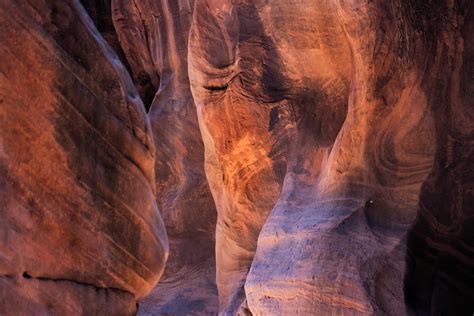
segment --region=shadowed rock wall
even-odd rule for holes
[[[125,68],[100,36],[90,19],[78,1],[2,1],[0,5],[0,47],[2,59],[0,66],[0,242],[0,315],[76,315],[133,314],[136,310],[136,302],[152,290],[162,274],[168,253],[168,242],[164,226],[155,201],[154,163],[155,157],[152,131],[142,103]]]
[[[450,2],[436,1],[428,5],[418,1],[211,1],[201,1],[196,5],[189,46],[190,76],[206,150],[206,172],[219,210],[216,236],[217,274],[221,313],[231,315],[239,311],[258,315],[321,314],[378,314],[434,313],[470,309],[467,297],[472,297],[472,285],[460,275],[471,276],[473,253],[468,249],[474,242],[467,231],[472,205],[471,183],[472,111],[469,99],[472,87],[470,42],[471,4],[464,1]],[[406,267],[407,252],[410,265]]]
[[[148,116],[124,69],[96,32],[82,9],[73,0],[61,4],[37,1],[1,4],[4,14],[0,47],[8,62],[2,62],[0,163],[0,201],[4,201],[0,251],[1,310],[29,313],[37,308],[60,313],[104,313],[135,313],[135,301],[150,291],[162,273],[167,244],[157,207],[161,210],[170,241],[170,257],[163,277],[151,294],[140,302],[139,314],[220,315],[471,315],[474,293],[473,174],[474,21],[472,0],[357,1],[353,0],[120,0],[82,1],[102,34],[127,65],[148,111]],[[66,304],[54,299],[68,292]],[[57,257],[65,258],[58,265],[51,265]]]
[[[156,151],[156,173],[157,201],[163,216],[170,240],[170,256],[165,273],[159,285],[150,296],[140,303],[140,314],[155,315],[161,313],[174,313],[185,315],[195,313],[208,315],[217,313],[217,291],[215,283],[215,254],[214,256],[216,211],[204,170],[204,149],[188,77],[187,51],[188,35],[194,7],[194,1],[187,0],[135,1],[112,0],[112,6],[114,23],[121,44],[134,73],[145,72],[151,78],[159,77],[159,84],[148,114],[154,135]]]

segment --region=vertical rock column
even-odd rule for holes
[[[0,315],[50,314],[71,315],[130,315],[136,313],[136,302],[152,290],[162,274],[168,253],[168,242],[164,226],[155,201],[155,152],[151,128],[142,103],[124,67],[99,34],[82,6],[75,0],[59,1],[1,1],[0,6],[0,50],[2,58],[0,68]]]
[[[279,63],[275,61],[273,42],[265,35],[262,23],[251,5],[237,6],[235,1],[197,1],[195,7],[189,46],[189,72],[193,94],[198,112],[199,122],[204,141],[206,157],[206,173],[217,208],[216,246],[217,282],[219,293],[219,310],[222,315],[234,315],[245,301],[243,286],[255,252],[258,235],[262,226],[279,195],[281,185],[286,168],[285,154],[287,150],[286,131],[291,114],[284,99],[285,81],[278,74]]]
[[[321,1],[320,6],[331,12],[350,49],[350,58],[337,62],[351,64],[350,85],[347,116],[333,144],[327,148],[327,154],[316,167],[321,171],[295,170],[287,175],[281,197],[260,234],[256,255],[245,286],[250,311],[256,315],[316,314],[320,315],[339,314],[363,315],[372,314],[402,315],[406,313],[403,282],[405,271],[406,236],[416,217],[421,186],[433,165],[435,132],[434,115],[423,85],[423,56],[427,55],[422,40],[409,24],[410,9],[396,3],[349,1],[331,2]],[[302,154],[298,165],[311,166],[312,157]],[[316,30],[327,27],[314,20]],[[297,150],[313,145],[306,141]],[[317,115],[312,120],[316,125],[319,119]]]
[[[141,78],[151,78],[151,82],[157,82],[155,95],[148,114],[154,134],[156,153],[156,171],[157,201],[162,212],[170,239],[170,256],[164,277],[152,294],[140,303],[140,313],[147,314],[165,313],[188,314],[192,313],[213,314],[217,313],[217,291],[215,283],[215,244],[214,240],[216,216],[216,211],[204,170],[204,149],[188,77],[187,50],[188,37],[193,11],[194,1],[185,0],[175,1],[170,0],[152,1],[135,0],[131,1],[113,0],[112,4],[114,23],[119,39],[138,84]]]
[[[206,149],[206,172],[218,208],[217,243],[217,275],[222,314],[235,314],[247,297],[249,310],[255,314],[291,314],[300,313],[403,314],[407,312],[404,283],[407,235],[415,222],[421,202],[421,217],[414,230],[419,242],[432,248],[425,252],[415,247],[419,261],[435,261],[436,271],[441,271],[436,284],[422,293],[450,302],[457,299],[446,295],[450,276],[457,275],[457,291],[470,288],[458,277],[471,266],[468,258],[468,234],[450,232],[429,218],[436,215],[459,218],[457,228],[470,224],[463,205],[469,205],[469,181],[457,175],[431,175],[441,164],[469,172],[471,112],[463,104],[470,94],[469,42],[465,37],[469,29],[469,4],[463,1],[449,2],[439,1],[428,7],[419,1],[337,1],[271,1],[201,1],[196,4],[189,46],[190,78]],[[442,183],[448,178],[459,183],[457,197],[464,202],[452,208],[426,209],[425,201],[441,195]],[[460,271],[446,268],[443,260],[459,263]],[[441,249],[444,244],[461,253],[448,255]],[[437,231],[444,231],[436,244],[429,238]],[[446,305],[436,303],[436,310]],[[437,184],[429,185],[439,176]]]
[[[474,200],[474,111],[473,105],[474,91],[474,40],[472,36],[474,29],[474,4],[469,1],[440,1],[436,6],[428,7],[422,2],[416,3],[417,13],[413,21],[416,27],[423,31],[428,49],[428,65],[424,84],[429,92],[429,99],[436,112],[436,144],[437,148],[434,167],[422,188],[420,210],[417,221],[411,232],[408,243],[408,269],[405,281],[408,307],[411,312],[421,314],[442,315],[446,314],[469,315],[474,312],[472,300],[474,296],[474,238],[473,232]]]

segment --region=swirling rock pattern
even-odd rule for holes
[[[260,315],[327,314],[386,314],[399,315],[414,312],[426,313],[467,308],[472,286],[460,276],[472,269],[472,241],[465,231],[470,222],[472,176],[460,179],[459,169],[469,174],[472,164],[472,110],[468,105],[472,87],[469,66],[471,58],[469,33],[472,9],[465,1],[438,1],[429,8],[419,1],[210,1],[196,3],[189,47],[190,76],[206,150],[206,172],[219,210],[216,236],[217,274],[221,313],[231,315],[239,312]],[[418,282],[403,281],[406,273],[414,280],[419,278],[426,286],[422,292],[417,291]],[[440,205],[445,196],[459,199],[454,206]],[[407,240],[409,245],[410,266],[406,268]],[[431,269],[419,277],[413,277],[427,266]],[[454,226],[439,222],[448,217]],[[435,284],[427,285],[435,274]],[[448,165],[451,171],[439,171]],[[447,191],[449,183],[457,184]]]
[[[474,241],[473,237],[474,173],[474,79],[474,4],[468,0],[98,0],[82,0],[97,27],[128,68],[148,112],[148,116],[123,66],[106,46],[77,2],[33,1],[2,2],[1,49],[9,62],[1,62],[0,204],[2,212],[0,255],[0,313],[49,313],[126,314],[136,312],[135,301],[148,293],[162,274],[168,243],[156,208],[160,208],[170,240],[170,257],[159,285],[139,305],[138,314],[153,315],[471,315],[474,311]],[[59,293],[68,294],[59,302]]]
[[[474,171],[473,167],[474,117],[473,99],[474,93],[474,69],[473,65],[474,47],[474,40],[471,35],[474,28],[474,8],[472,4],[463,1],[439,5],[423,15],[425,20],[438,16],[444,21],[440,24],[434,23],[424,29],[430,33],[439,35],[429,42],[433,48],[427,58],[430,66],[426,68],[425,84],[429,101],[435,109],[436,135],[436,148],[435,163],[427,179],[423,185],[420,198],[420,206],[417,221],[410,233],[408,241],[408,272],[405,280],[408,306],[414,314],[423,314],[442,315],[455,313],[468,315],[474,312],[472,301],[474,294],[474,240],[472,232],[474,204]]]
[[[107,314],[126,315],[136,312],[136,302],[151,291],[161,276],[168,253],[168,243],[164,225],[155,202],[154,147],[151,127],[142,103],[125,68],[99,34],[82,6],[75,0],[61,1],[1,1],[0,6],[0,48],[2,59],[0,66],[0,253],[0,315],[103,315]]]
[[[113,18],[119,40],[134,73],[143,74],[150,78],[156,78],[159,83],[148,115],[154,135],[156,152],[156,173],[157,201],[163,216],[170,240],[170,256],[165,273],[159,285],[150,296],[140,303],[140,315],[152,315],[167,313],[180,315],[199,314],[217,314],[217,291],[215,281],[214,235],[216,218],[216,211],[204,170],[204,148],[198,124],[197,116],[188,78],[187,50],[188,36],[195,1],[185,0],[176,1],[172,0],[150,1],[138,0],[112,0]]]

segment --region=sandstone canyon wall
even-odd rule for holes
[[[472,40],[468,34],[472,23],[471,3],[435,1],[429,5],[414,1],[202,1],[196,8],[190,39],[190,74],[206,149],[208,179],[215,194],[219,216],[216,233],[217,276],[222,314],[234,314],[239,308],[256,315],[331,314],[388,314],[423,313],[469,309],[469,298],[473,297],[471,237],[466,229],[472,215],[472,113],[472,55],[469,51]],[[454,180],[455,166],[467,174],[466,178]],[[458,199],[454,205],[441,201],[452,194]],[[456,181],[456,189],[444,181]],[[406,247],[409,233],[412,250]],[[406,268],[407,253],[410,266]]]
[[[0,314],[132,314],[138,311],[142,315],[457,315],[474,313],[474,146],[474,2],[467,0],[92,0],[75,1],[2,1],[0,132],[0,237]]]
[[[194,2],[189,0],[134,1],[122,0],[112,0],[113,19],[119,40],[125,52],[137,82],[140,77],[157,78],[156,93],[151,103],[148,115],[154,135],[156,151],[156,173],[157,201],[163,216],[170,242],[170,257],[167,264],[165,274],[154,292],[140,304],[140,314],[156,315],[162,313],[175,313],[184,315],[192,313],[209,315],[217,312],[217,291],[215,283],[215,272],[214,237],[216,217],[216,211],[204,170],[204,148],[198,124],[196,111],[188,80],[187,48],[189,28],[191,24]]]
[[[150,292],[161,276],[168,253],[168,240],[155,198],[154,166],[155,156],[152,130],[141,101],[127,72],[113,51],[106,45],[81,5],[76,1],[0,1],[0,45],[2,60],[0,64],[0,134],[0,315],[128,315],[136,312],[136,302]]]

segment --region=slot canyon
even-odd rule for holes
[[[0,316],[21,315],[224,315],[401,315],[474,316],[474,0],[0,0]]]

